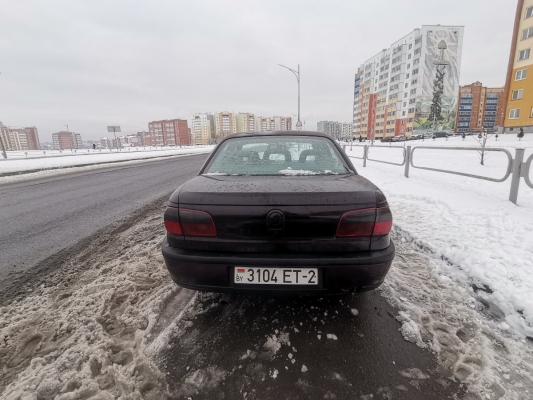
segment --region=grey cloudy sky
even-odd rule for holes
[[[268,116],[297,114],[296,78],[277,64],[282,64],[295,68],[300,62],[302,81],[302,120],[312,114],[305,127],[314,131],[318,120],[352,121],[354,73],[359,65],[415,28],[430,24],[465,25],[461,78],[462,86],[478,80],[489,86],[503,86],[505,77],[517,0],[334,0],[322,1],[300,0],[239,0],[211,1],[153,0],[149,1],[117,0],[1,0],[0,8],[0,121],[9,126],[37,126],[42,141],[51,141],[51,133],[64,129],[64,124],[87,139],[95,139],[107,135],[106,125],[121,125],[126,134],[146,130],[149,121],[191,116],[194,112],[236,111]]]

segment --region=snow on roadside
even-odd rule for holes
[[[469,392],[488,399],[528,399],[533,397],[533,348],[527,340],[513,333],[499,317],[487,305],[480,302],[472,289],[460,286],[446,275],[450,265],[444,261],[431,258],[422,252],[415,243],[410,243],[396,231],[393,238],[398,244],[396,258],[381,290],[383,295],[400,310],[397,318],[402,324],[400,331],[405,339],[436,353],[440,366],[446,371],[452,371],[455,378],[466,385]]]
[[[0,160],[0,175],[6,173],[20,172],[36,170],[46,170],[54,168],[59,168],[70,167],[88,164],[93,164],[141,159],[178,155],[208,153],[215,147],[213,146],[202,147],[180,148],[146,151],[129,151],[104,153],[100,154],[98,153],[78,155],[70,155],[57,157],[53,157],[14,159]]]
[[[444,271],[448,276],[465,288],[473,286],[478,290],[477,297],[493,305],[505,317],[505,323],[515,331],[525,336],[533,337],[533,221],[533,192],[522,180],[518,207],[508,201],[510,182],[498,183],[411,168],[409,179],[403,176],[403,168],[369,161],[364,169],[361,160],[352,159],[359,173],[368,178],[384,192],[392,208],[395,227],[405,238],[431,253],[435,259],[446,258],[453,266]],[[505,158],[488,158],[485,166],[480,166],[478,152],[428,150],[419,153],[418,161],[437,168],[453,168],[467,172],[492,176],[503,175]],[[373,154],[386,158],[390,150],[372,149]]]
[[[162,236],[161,220],[159,214],[150,216],[133,227],[100,242],[71,260],[71,266],[58,282],[48,281],[25,297],[0,308],[0,364],[6,366],[0,372],[0,396],[5,399],[54,398],[60,400],[89,397],[102,399],[129,398],[162,399],[168,396],[164,377],[153,360],[154,351],[150,347],[159,348],[182,314],[195,300],[195,292],[179,288],[169,278],[160,251]]]

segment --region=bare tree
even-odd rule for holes
[[[493,130],[489,131],[485,129],[483,132],[479,133],[477,137],[474,136],[474,138],[478,143],[480,147],[481,148],[477,151],[480,155],[480,162],[483,166],[486,159],[486,149],[485,151],[487,140],[490,138],[495,135],[497,136],[497,131]]]

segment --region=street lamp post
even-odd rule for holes
[[[298,121],[296,125],[297,129],[297,130],[301,130],[302,126],[302,124],[300,120],[300,72],[299,63],[298,65],[298,69],[297,71],[283,65],[279,64],[278,65],[280,66],[287,69],[292,72],[293,72],[297,80],[298,84]]]

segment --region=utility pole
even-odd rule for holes
[[[302,129],[302,123],[300,119],[300,72],[299,63],[298,65],[298,69],[297,71],[283,65],[279,64],[278,65],[280,66],[287,69],[292,72],[295,76],[297,80],[298,84],[298,120],[296,126],[299,131]]]

